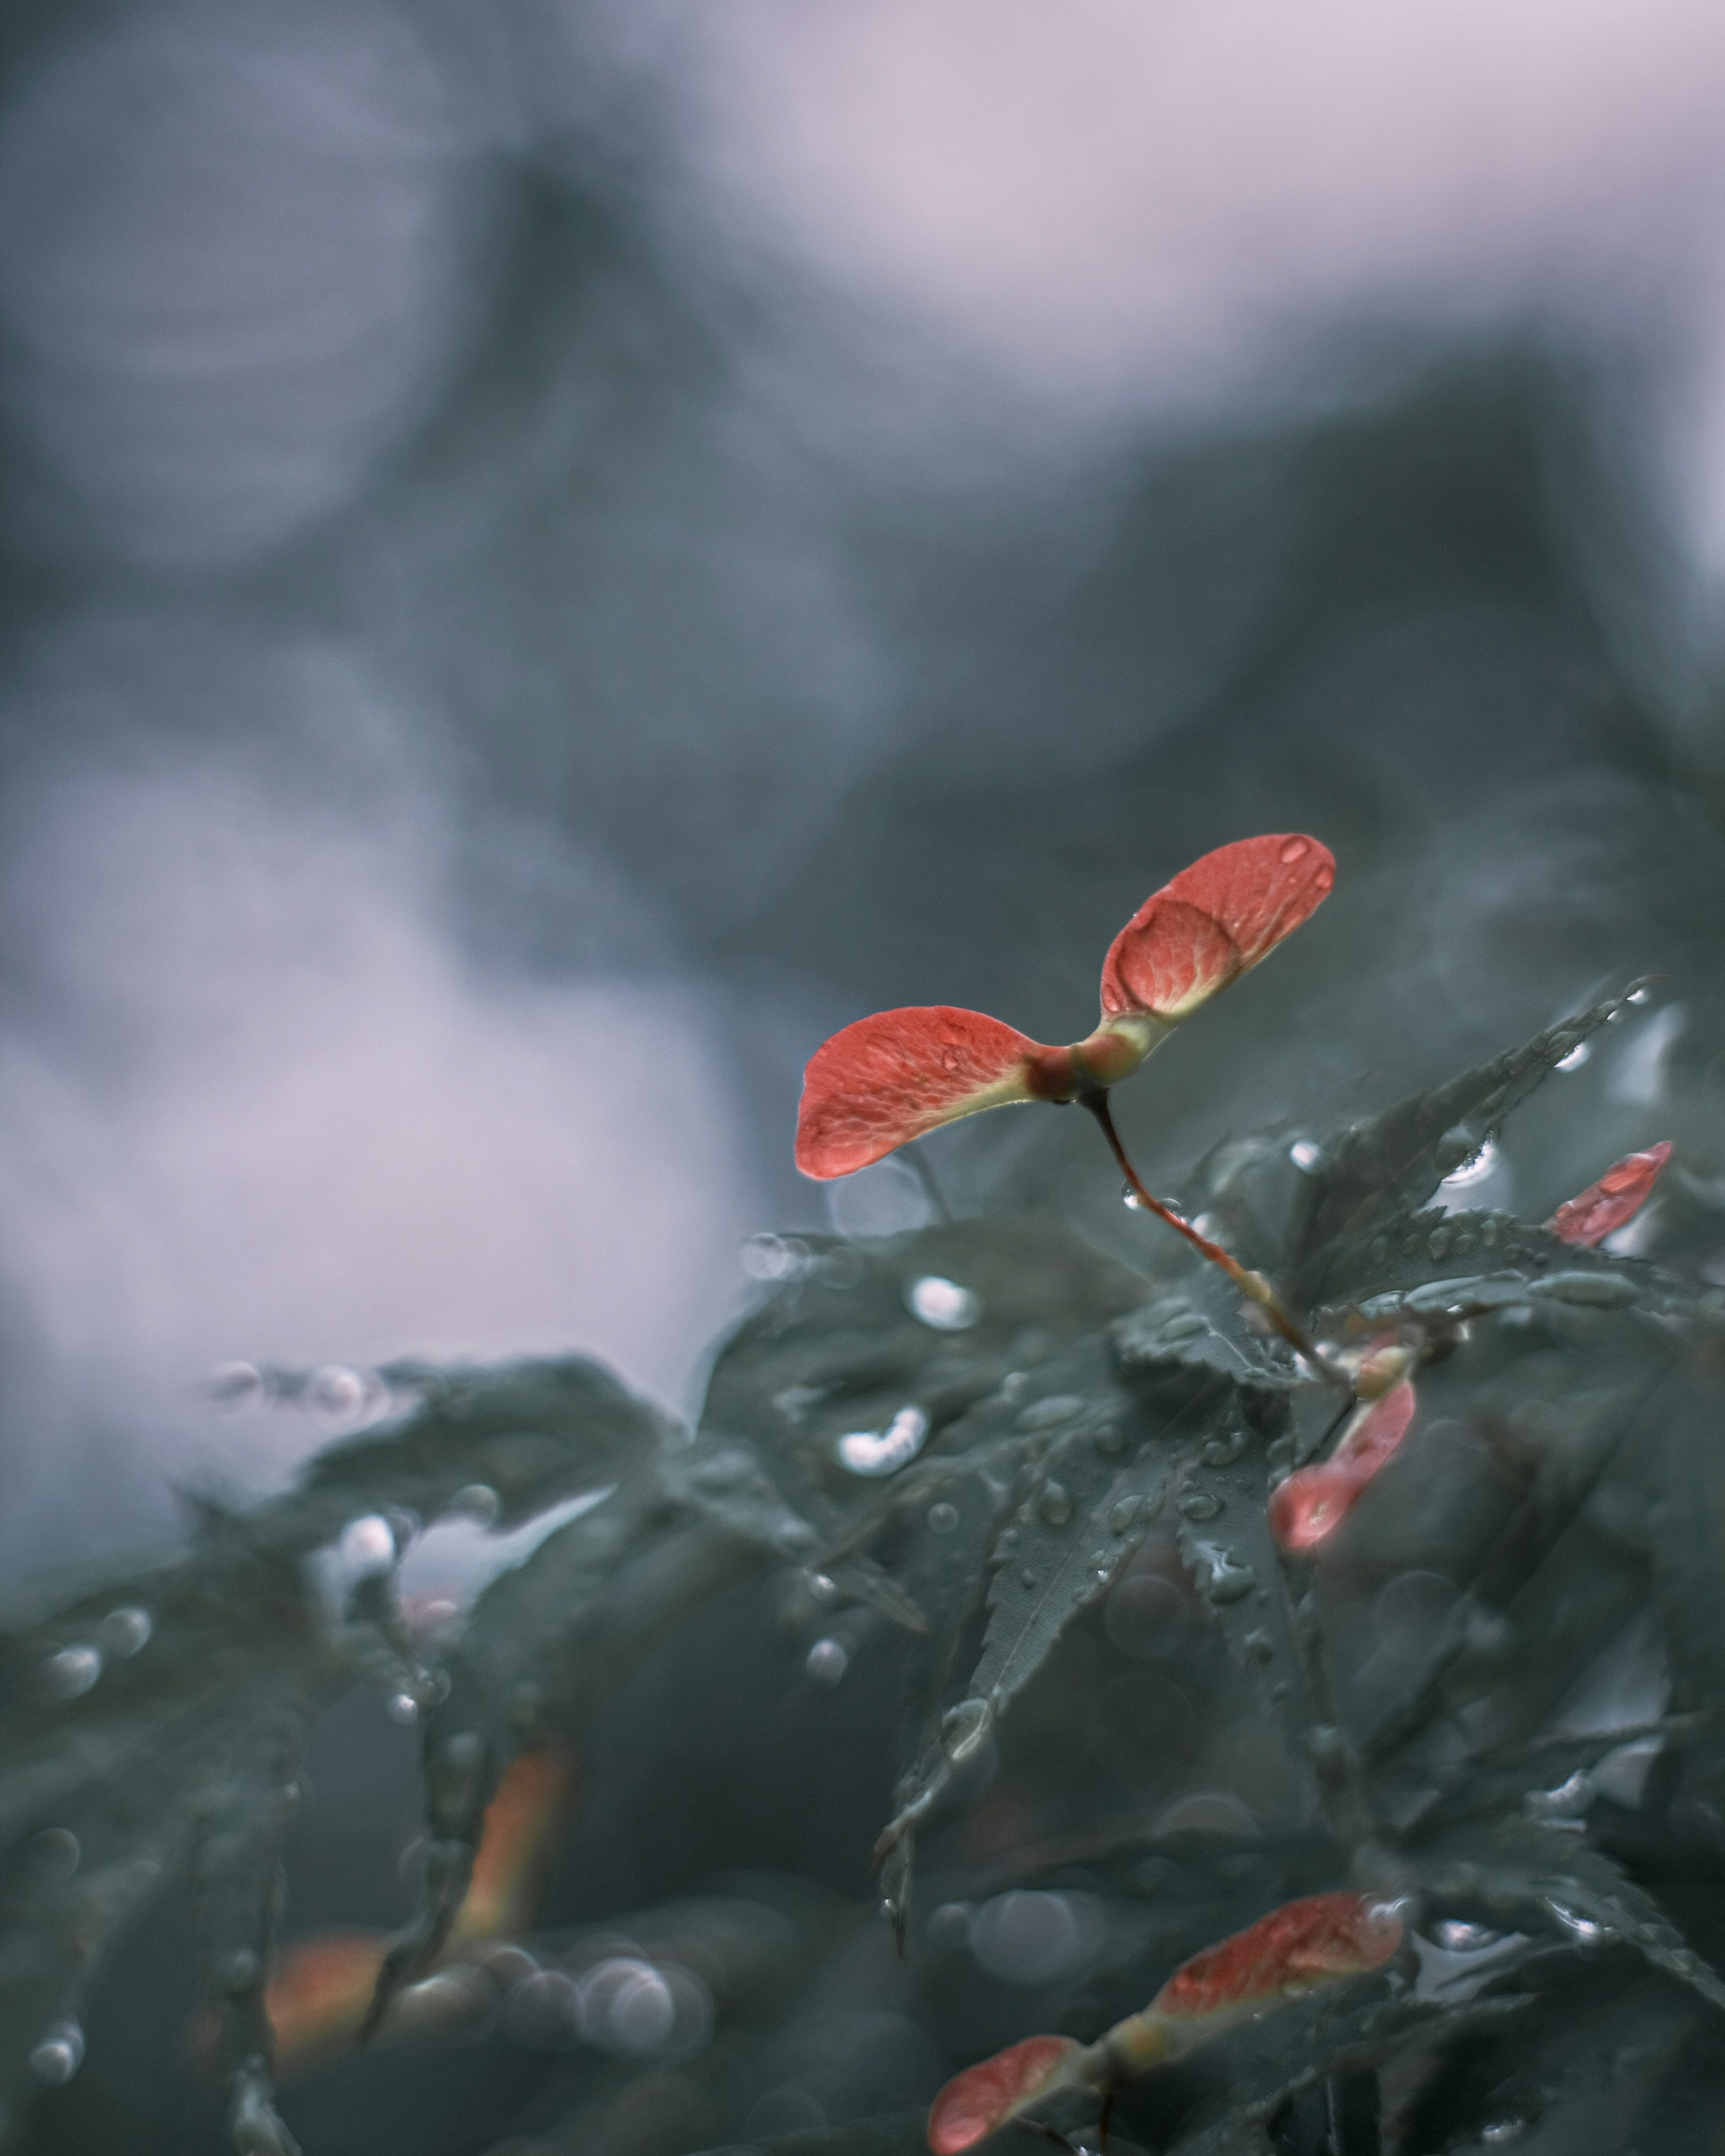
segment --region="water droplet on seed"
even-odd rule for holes
[[[814,1643],[806,1656],[804,1666],[808,1675],[817,1681],[830,1686],[836,1685],[843,1677],[848,1667],[849,1656],[845,1645],[835,1638],[824,1637]]]
[[[910,1286],[906,1300],[910,1311],[922,1323],[940,1332],[958,1332],[974,1327],[982,1314],[980,1298],[958,1284],[940,1276],[921,1276]]]
[[[949,1534],[958,1526],[959,1517],[957,1508],[948,1502],[942,1501],[932,1506],[927,1516],[927,1525],[932,1531],[938,1534]]]

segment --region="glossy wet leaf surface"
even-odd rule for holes
[[[156,1988],[182,2120],[147,2156],[298,2140],[307,2156],[473,2156],[516,2140],[670,2156],[744,2149],[877,2156],[920,2147],[934,2093],[961,2071],[1041,2034],[1086,2045],[1150,2002],[1181,1965],[1302,1897],[1365,1891],[1395,1899],[1410,1942],[1378,1971],[1237,2028],[1120,2089],[1120,2145],[1235,2156],[1428,2156],[1432,2148],[1701,2151],[1717,2109],[1725,1819],[1724,1296],[1692,1265],[1593,1249],[1436,1187],[1612,1005],[1443,1087],[1331,1133],[1230,1139],[1194,1176],[1194,1204],[1347,1353],[1405,1346],[1418,1409],[1331,1534],[1290,1551],[1271,1535],[1273,1490],[1334,1451],[1348,1404],[1256,1325],[1208,1267],[1138,1273],[1044,1214],[964,1219],[878,1241],[782,1236],[755,1303],[719,1350],[693,1431],[581,1360],[377,1373],[379,1422],[324,1450],[288,1493],[248,1509],[201,1503],[183,1544],[43,1594],[0,1639],[1,2056],[20,2147],[71,2152],[117,2087],[119,2001]],[[417,1795],[366,1861],[395,1883],[306,1918],[276,1903],[277,1859],[340,1818],[303,1763],[363,1695],[418,1755]],[[391,1942],[391,2005],[369,2050],[309,2051],[272,2097],[258,2008],[276,1943],[296,1953],[311,2023],[352,2035],[362,1973]],[[501,1563],[434,1620],[395,1579],[438,1521]],[[463,1916],[489,1802],[521,1763],[557,1758],[568,1813],[507,1829]],[[1048,2115],[1070,2135],[1093,2129],[1096,2097],[1062,2096]]]

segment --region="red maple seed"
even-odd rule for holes
[[[1096,2044],[1084,2049],[1065,2037],[1031,2036],[957,2075],[937,2095],[928,2119],[928,2145],[936,2156],[957,2156],[1009,2123],[1045,2093],[1081,2088],[1101,2091],[1106,2100],[1122,2082],[1181,2056],[1233,2023],[1255,2017],[1322,1984],[1372,1972],[1387,1963],[1400,1946],[1404,1926],[1397,1909],[1371,1896],[1339,1891],[1290,1902],[1244,1931],[1199,1953],[1177,1970],[1147,2009],[1117,2023]]]
[[[1269,1500],[1268,1519],[1273,1537],[1282,1548],[1297,1553],[1312,1549],[1335,1531],[1365,1488],[1399,1448],[1410,1424],[1417,1404],[1413,1384],[1404,1378],[1381,1397],[1358,1409],[1329,1460],[1298,1470],[1277,1486]]]
[[[959,2074],[942,2088],[932,2107],[928,2125],[928,2145],[936,2156],[955,2156],[985,2138],[1040,2094],[1081,2047],[1068,2038],[1040,2035],[1022,2041]]]
[[[1167,1021],[1182,1018],[1259,961],[1310,916],[1334,884],[1334,861],[1327,849],[1300,834],[1275,834],[1235,843],[1203,857],[1147,900],[1116,938],[1105,959],[1101,993],[1104,1016],[1146,1010]]]
[[[1175,1972],[1151,2005],[1152,2014],[1171,2019],[1201,2019],[1297,1994],[1320,1983],[1381,1968],[1398,1950],[1403,1934],[1402,1920],[1394,1909],[1373,1896],[1343,1892],[1316,1895],[1286,1903],[1245,1930],[1198,1953]]]
[[[1334,861],[1327,849],[1312,838],[1287,833],[1241,840],[1205,855],[1151,896],[1112,942],[1103,965],[1101,1024],[1082,1041],[1064,1047],[1045,1046],[988,1016],[945,1005],[878,1013],[844,1029],[819,1049],[806,1070],[796,1143],[797,1164],[806,1175],[825,1180],[862,1168],[937,1126],[992,1106],[1040,1099],[1060,1102],[1100,1092],[1131,1073],[1177,1024],[1261,959],[1316,909],[1334,884]]]
[[[1631,1219],[1642,1207],[1672,1150],[1671,1142],[1662,1142],[1644,1151],[1632,1153],[1615,1163],[1595,1183],[1558,1208],[1546,1225],[1560,1240],[1592,1249]]]

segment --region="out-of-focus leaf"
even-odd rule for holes
[[[476,1488],[492,1493],[494,1524],[510,1527],[569,1496],[611,1482],[638,1450],[660,1444],[669,1427],[664,1417],[624,1388],[608,1370],[583,1357],[413,1373],[419,1399],[398,1421],[326,1447],[307,1464],[295,1490],[253,1515],[255,1528],[280,1548],[313,1548],[332,1537],[350,1518],[390,1507],[408,1508],[428,1521],[448,1512],[463,1492]]]

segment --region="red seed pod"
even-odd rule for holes
[[[1101,974],[1101,1024],[1072,1046],[1048,1048],[987,1015],[948,1006],[915,1007],[874,1014],[844,1029],[821,1046],[806,1067],[795,1156],[802,1172],[822,1180],[853,1173],[940,1125],[992,1106],[1035,1100],[1063,1101],[1117,1082],[1134,1070],[1173,1026],[1264,957],[1313,911],[1334,883],[1334,859],[1317,840],[1291,833],[1244,839],[1202,857],[1145,902],[1111,945]]]
[[[1142,1010],[1165,1020],[1180,1019],[1261,959],[1316,909],[1334,885],[1334,857],[1319,842],[1301,834],[1282,834],[1251,838],[1217,850],[1189,867],[1147,901],[1116,938],[1105,959],[1101,991],[1104,1016]]]
[[[941,2090],[930,2111],[927,2142],[935,2156],[957,2156],[998,2129],[1050,2086],[1081,2049],[1070,2038],[1040,2035],[1020,2041],[957,2075]]]
[[[1034,1099],[1030,1069],[1055,1053],[987,1015],[952,1007],[907,1008],[875,1014],[846,1027],[824,1044],[807,1066],[796,1141],[796,1163],[805,1174],[824,1179],[853,1173],[941,1124],[989,1106]]]
[[[1269,1526],[1279,1546],[1291,1552],[1305,1552],[1317,1546],[1335,1531],[1363,1491],[1399,1446],[1411,1423],[1417,1403],[1414,1386],[1404,1378],[1381,1397],[1357,1409],[1330,1460],[1296,1471],[1271,1492],[1268,1510]]]
[[[1624,1157],[1591,1186],[1558,1207],[1546,1226],[1562,1240],[1582,1247],[1593,1248],[1637,1214],[1673,1149],[1671,1142],[1661,1142],[1650,1148]]]
[[[1320,1984],[1375,1969],[1392,1958],[1400,1944],[1404,1928],[1399,1912],[1377,1897],[1344,1891],[1291,1901],[1246,1929],[1198,1953],[1176,1971],[1152,2004],[1151,2013],[1170,2019],[1194,2020],[1276,2002]]]

